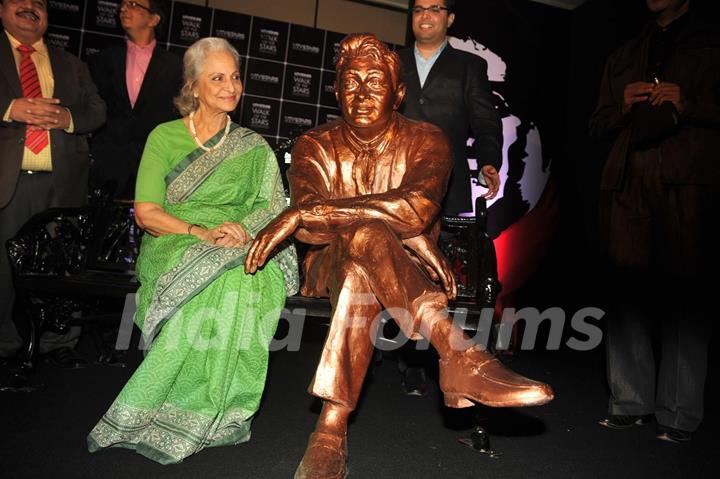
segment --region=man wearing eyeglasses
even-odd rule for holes
[[[173,104],[173,99],[179,92],[182,82],[182,67],[180,59],[157,44],[157,34],[163,26],[166,11],[164,2],[160,0],[124,0],[120,3],[119,20],[127,36],[124,44],[107,48],[89,59],[92,74],[101,95],[108,105],[108,120],[104,128],[95,135],[92,142],[93,165],[91,171],[91,185],[115,191],[118,197],[126,199],[133,198],[137,170],[147,136],[156,125],[180,117]]]
[[[98,95],[86,65],[73,55],[45,44],[43,38],[48,26],[47,0],[0,0],[0,14],[4,31],[0,33],[0,176],[0,358],[12,355],[21,344],[12,319],[14,293],[10,267],[5,249],[5,242],[14,235],[31,216],[50,207],[70,207],[83,205],[87,197],[86,189],[89,161],[86,135],[100,126],[105,120],[105,105]],[[72,349],[80,331],[72,329],[66,333],[42,335],[39,352],[51,352],[57,365],[72,367],[81,362]]]
[[[480,183],[487,186],[486,198],[490,199],[496,196],[500,186],[499,170],[502,162],[502,126],[500,118],[494,109],[487,74],[487,64],[482,58],[453,48],[447,41],[447,31],[454,21],[454,0],[415,0],[411,6],[412,26],[415,39],[414,45],[400,51],[407,93],[399,112],[410,118],[431,123],[441,128],[450,140],[454,157],[453,169],[443,207],[443,215],[450,216],[472,211],[470,171],[466,153],[466,144],[470,130],[474,138],[473,149],[478,162]],[[410,395],[423,395],[425,391],[423,370],[419,366],[421,358],[404,349],[400,354],[399,361],[406,393]]]
[[[454,21],[454,0],[415,0],[411,9],[412,25],[415,41],[413,46],[400,51],[408,93],[400,111],[410,118],[429,122],[441,128],[449,138],[453,147],[455,160],[454,167],[443,209],[444,215],[452,215],[472,211],[469,168],[466,155],[466,143],[469,129],[475,138],[473,146],[479,163],[481,176],[480,181],[486,183],[488,189],[486,197],[491,199],[497,194],[500,184],[498,172],[502,161],[502,126],[501,121],[493,106],[487,75],[487,64],[482,58],[455,49],[447,42],[447,31]]]

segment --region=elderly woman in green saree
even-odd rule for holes
[[[245,256],[254,236],[287,206],[274,152],[260,135],[231,122],[228,113],[236,109],[242,91],[238,52],[222,38],[205,38],[195,43],[184,55],[185,85],[175,103],[185,118],[159,125],[148,138],[138,173],[135,203],[136,221],[146,230],[136,268],[140,284],[135,322],[141,330],[144,341],[152,346],[120,394],[88,436],[89,451],[110,447],[126,447],[163,464],[176,463],[206,447],[236,444],[249,440],[251,419],[259,407],[267,373],[268,350],[287,295],[293,295],[298,289],[297,259],[292,245],[280,249],[266,268],[251,275],[244,271]]]

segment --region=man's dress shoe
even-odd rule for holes
[[[687,442],[691,440],[691,432],[686,431],[666,426],[660,426],[657,433],[656,438],[667,442],[676,443],[683,443]]]
[[[427,382],[425,372],[423,368],[408,368],[401,373],[402,379],[402,385],[406,395],[419,396],[425,396],[427,393]]]
[[[465,351],[452,354],[449,358],[440,360],[440,387],[443,392],[446,406],[456,408],[473,407],[473,401],[490,407],[517,407],[543,405],[553,399],[553,391],[549,385],[526,378],[510,370],[488,351],[474,345]]]
[[[611,415],[597,422],[600,425],[612,429],[627,429],[637,425],[641,426],[648,424],[651,420],[651,415]]]

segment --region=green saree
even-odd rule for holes
[[[292,245],[281,249],[265,267],[252,276],[244,273],[244,262],[249,243],[240,248],[225,248],[202,242],[192,235],[170,234],[157,237],[144,236],[137,267],[140,284],[135,322],[151,347],[145,358],[109,409],[88,436],[88,447],[91,452],[108,447],[126,447],[163,464],[176,463],[206,447],[236,444],[249,440],[251,419],[258,408],[264,387],[268,360],[268,346],[274,334],[286,296],[296,293],[298,286],[297,259]],[[136,201],[156,201],[170,214],[190,223],[213,227],[225,221],[240,222],[253,237],[287,206],[275,156],[261,136],[235,125],[223,144],[208,152],[197,148],[180,119],[158,126],[149,137],[139,170]],[[217,145],[221,132],[206,143],[208,147]]]

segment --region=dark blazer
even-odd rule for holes
[[[454,153],[454,167],[444,205],[444,214],[451,215],[472,210],[469,167],[467,163],[466,144],[470,129],[475,140],[473,148],[480,167],[493,164],[499,171],[502,161],[502,123],[494,107],[487,74],[487,63],[480,57],[453,48],[448,44],[438,58],[430,71],[423,87],[421,88],[414,55],[414,46],[400,50],[407,93],[399,112],[412,119],[428,122],[440,127],[449,138]]]
[[[182,84],[182,62],[177,56],[163,49],[158,43],[154,50],[139,93],[135,106],[131,107],[126,84],[126,66],[127,48],[126,44],[105,49],[88,60],[91,72],[100,94],[108,106],[108,117],[105,126],[94,135],[91,142],[91,150],[93,157],[93,164],[91,172],[91,184],[100,186],[107,181],[115,181],[117,185],[116,193],[122,197],[130,198],[134,196],[135,180],[139,163],[147,137],[158,124],[181,117],[173,104],[173,98],[178,95]]]
[[[675,49],[666,62],[662,80],[678,84],[685,99],[685,109],[679,117],[676,131],[661,140],[657,146],[662,159],[661,168],[662,179],[666,184],[705,185],[720,185],[720,162],[718,156],[720,149],[720,30],[714,25],[710,25],[691,9],[688,13],[688,22],[676,40]],[[601,187],[605,190],[617,190],[622,187],[627,159],[631,151],[632,115],[622,115],[621,110],[625,86],[630,83],[647,80],[646,70],[649,40],[653,27],[650,23],[640,34],[611,55],[607,61],[600,90],[598,104],[590,123],[591,131],[595,136],[613,139],[614,143],[602,175]]]
[[[54,94],[71,112],[74,125],[74,134],[69,134],[62,130],[50,130],[50,139],[53,167],[52,173],[56,200],[63,206],[79,206],[87,200],[87,185],[89,161],[87,134],[99,127],[105,121],[106,107],[99,95],[86,65],[73,55],[48,45],[49,56],[55,82]],[[14,193],[22,163],[26,124],[14,122],[5,122],[0,119],[0,208],[6,206]],[[11,47],[5,33],[0,30],[0,114],[4,115],[13,99],[23,97],[22,91]]]

